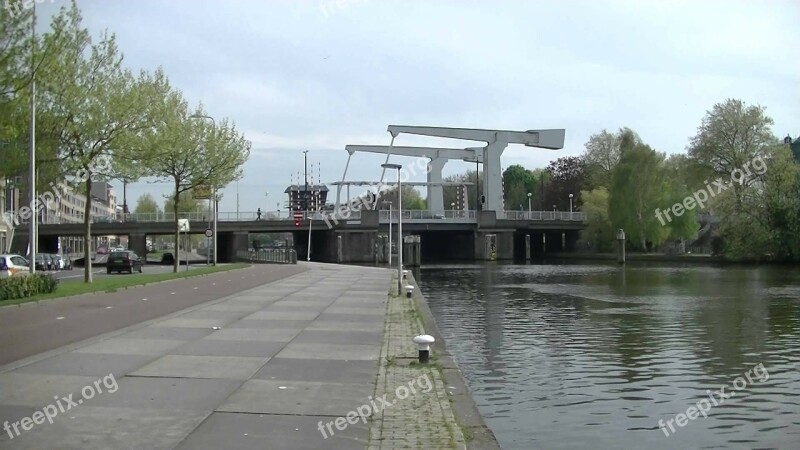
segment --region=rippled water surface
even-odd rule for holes
[[[783,267],[726,267],[647,265],[566,265],[457,265],[424,267],[416,275],[450,349],[462,370],[484,417],[505,449],[741,448],[800,448],[800,269]],[[709,411],[678,426],[675,416],[698,404]],[[722,385],[731,397],[725,400],[717,392]]]

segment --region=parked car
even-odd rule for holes
[[[14,254],[0,254],[0,278],[7,278],[11,276],[17,276],[30,273],[29,262],[22,256]]]
[[[121,274],[124,270],[132,274],[135,270],[142,274],[142,269],[143,263],[141,258],[133,251],[115,251],[110,254],[106,265],[108,275],[115,271]]]
[[[45,270],[49,271],[56,270],[56,264],[57,264],[53,257],[53,255],[48,253],[42,253],[46,263],[45,265],[46,269]]]
[[[48,260],[45,256],[45,255],[41,253],[37,253],[36,256],[35,260],[35,264],[36,270],[44,271],[48,270]],[[28,260],[30,260],[30,255],[28,255]]]

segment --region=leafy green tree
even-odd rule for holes
[[[171,205],[165,205],[165,211],[174,213],[174,246],[179,249],[179,227],[178,223],[181,194],[188,193],[196,187],[209,185],[223,187],[241,176],[241,166],[248,160],[251,144],[225,119],[216,124],[198,118],[207,114],[201,108],[191,111],[181,93],[171,87],[167,78],[158,70],[147,84],[146,96],[158,101],[148,115],[148,127],[142,134],[142,138],[134,149],[136,159],[143,163],[144,173],[158,180],[171,182],[173,186]],[[180,261],[176,254],[173,270],[177,272]]]
[[[426,205],[425,201],[417,190],[410,186],[403,186],[402,191],[403,210],[426,210]],[[384,202],[392,202],[392,209],[397,209],[398,202],[397,189],[396,187],[391,187],[382,191],[378,199],[378,209],[389,209],[381,204]]]
[[[174,197],[170,196],[165,199],[164,210],[169,212],[173,212],[177,210],[178,213],[191,213],[206,212],[207,210],[206,202],[194,198],[191,191],[185,191],[180,193],[176,209]]]
[[[716,104],[706,114],[696,134],[690,141],[689,155],[700,164],[727,181],[731,178],[734,170],[744,170],[754,159],[765,156],[769,148],[777,143],[777,139],[771,131],[772,119],[765,115],[765,108],[760,106],[748,106],[742,100],[729,99],[724,102]],[[737,211],[741,210],[744,193],[748,186],[757,181],[755,177],[748,177],[741,183],[732,183],[735,204]]]
[[[587,175],[589,183],[593,188],[610,186],[613,169],[618,164],[620,157],[620,144],[621,136],[625,129],[621,129],[618,133],[611,133],[604,129],[598,133],[591,136],[585,144],[585,150],[583,157],[586,165]]]
[[[625,230],[627,237],[644,251],[648,251],[648,241],[655,247],[665,240],[670,232],[670,228],[661,223],[655,213],[657,208],[668,203],[665,190],[665,173],[663,165],[665,157],[645,144],[637,142],[633,133],[623,133],[621,144],[621,159],[613,171],[609,202],[609,214],[614,228],[621,228]]]
[[[531,193],[531,205],[538,191],[536,187],[536,179],[532,172],[519,165],[510,165],[503,173],[503,184],[505,208],[508,210],[515,210],[521,205],[526,211],[528,207],[528,194]]]
[[[607,189],[602,186],[591,191],[581,191],[581,197],[583,202],[582,206],[582,210],[586,215],[586,228],[581,231],[581,239],[590,244],[596,251],[603,252],[607,252],[613,250],[615,239],[615,231],[609,217],[609,193]]]
[[[770,150],[769,163],[770,169],[766,173],[763,189],[763,202],[758,202],[764,205],[767,226],[770,231],[770,250],[778,260],[800,262],[800,165],[795,161],[789,148],[782,146],[777,146]]]
[[[136,206],[134,210],[134,214],[145,214],[156,215],[161,213],[161,209],[156,201],[151,194],[147,193],[143,193],[137,200]]]
[[[138,132],[143,126],[147,106],[139,95],[141,79],[136,79],[130,71],[122,68],[122,56],[117,48],[114,36],[104,32],[97,43],[93,44],[86,29],[82,28],[80,14],[74,1],[70,9],[53,20],[53,32],[43,38],[46,45],[60,46],[60,52],[54,58],[52,69],[54,73],[42,82],[41,100],[44,108],[52,118],[51,132],[58,148],[60,162],[65,173],[75,175],[74,183],[89,199],[93,181],[114,178],[113,169],[110,163],[115,153],[129,150],[119,145],[127,141],[126,134]],[[84,240],[91,243],[91,202],[86,202],[84,213]],[[88,284],[92,281],[90,250],[87,245],[84,279]],[[53,43],[57,39],[62,41],[58,44]]]
[[[545,210],[551,209],[551,205],[556,205],[557,209],[563,211],[569,211],[570,199],[569,194],[573,195],[572,201],[574,210],[580,210],[581,201],[580,194],[587,184],[586,174],[584,160],[580,157],[562,157],[550,163],[545,171],[549,174],[549,182],[545,186]]]

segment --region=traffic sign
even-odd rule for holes
[[[209,228],[205,230],[205,235],[207,238],[211,238],[213,235],[213,230]]]

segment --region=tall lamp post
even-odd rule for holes
[[[219,200],[217,197],[217,187],[215,182],[212,187],[213,211],[213,226],[212,230],[213,236],[213,265],[216,266],[218,261],[217,240],[217,221]],[[212,126],[214,133],[216,129],[216,123],[214,118],[207,115],[195,114],[190,116],[190,118],[199,119],[208,119],[212,121]]]
[[[531,201],[532,193],[528,192],[530,193],[527,193],[528,203],[529,221],[530,219],[532,207],[531,209]]]
[[[400,171],[403,167],[398,164],[386,163],[381,165],[382,168],[387,169],[397,169],[398,195],[398,269],[397,275],[398,281],[398,295],[402,295],[402,274],[403,252],[402,220],[402,188],[401,184]]]
[[[573,197],[574,197],[572,193],[569,194],[570,212],[570,219],[572,219],[573,207]]]
[[[384,201],[383,203],[389,205],[389,221],[388,244],[388,265],[391,266],[392,254],[392,201]]]

